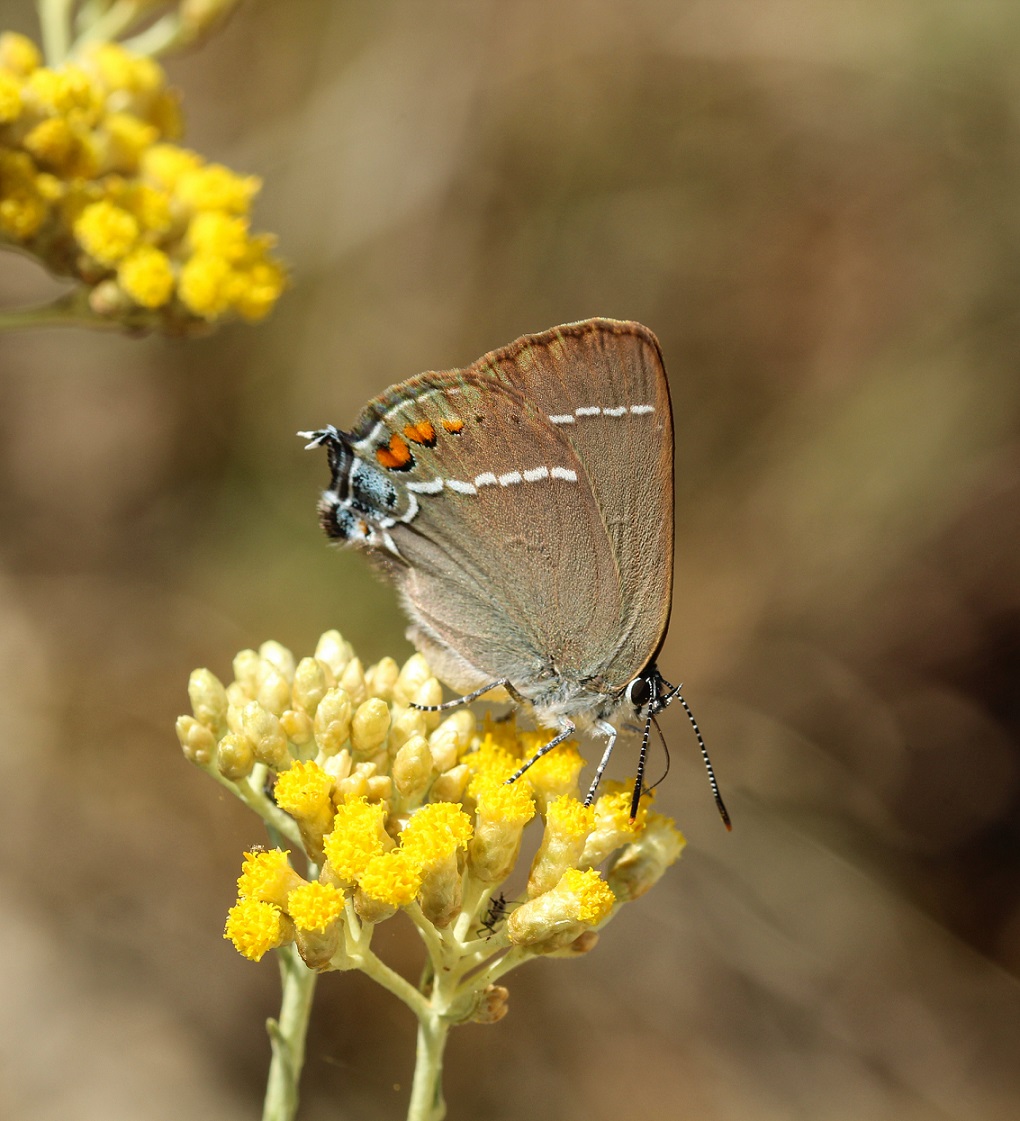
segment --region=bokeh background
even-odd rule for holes
[[[0,1114],[21,1121],[258,1116],[278,987],[273,962],[245,963],[220,936],[243,848],[260,839],[257,822],[182,759],[172,729],[193,666],[228,675],[233,652],[275,637],[303,656],[323,629],[338,626],[368,661],[409,652],[395,598],[358,556],[327,549],[313,512],[326,464],[301,450],[296,429],[351,421],[366,398],[421,370],[462,365],[524,332],[595,314],[642,320],[659,334],[670,373],[677,424],[677,584],[671,630],[659,665],[685,688],[708,739],[736,828],[722,831],[682,711],[662,719],[674,762],[658,801],[690,838],[685,857],[654,892],[620,916],[585,960],[539,962],[512,976],[510,1016],[452,1034],[446,1083],[450,1120],[695,1119],[702,1121],[999,1121],[1020,1111],[1020,703],[1020,378],[1020,8],[1011,0],[637,0],[291,1],[248,4],[205,46],[167,64],[185,99],[190,147],[265,180],[256,225],[277,232],[295,282],[270,321],[187,342],[44,329],[0,338],[0,710],[3,726]],[[319,986],[301,1118],[403,1118],[414,1053],[411,1014],[358,975],[331,975]],[[59,289],[29,261],[0,259],[0,305],[28,303]],[[380,951],[413,972],[415,939],[395,923],[379,931]],[[35,35],[28,0],[5,0],[2,23]]]

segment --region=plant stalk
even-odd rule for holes
[[[294,946],[290,945],[278,950],[282,987],[282,995],[279,1019],[266,1021],[272,1047],[272,1054],[261,1121],[293,1121],[298,1107],[300,1078],[305,1052],[305,1042],[313,995],[318,974],[306,967]]]
[[[444,1121],[446,1110],[442,1092],[442,1076],[443,1056],[450,1025],[449,1020],[435,1010],[420,1016],[417,1037],[416,1062],[407,1121]]]

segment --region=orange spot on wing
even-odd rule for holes
[[[415,425],[409,424],[404,427],[403,431],[405,436],[412,442],[430,447],[435,445],[436,439],[436,432],[431,422],[426,420]]]
[[[449,419],[441,421],[447,432],[454,434],[458,434],[464,429],[464,421],[459,419]]]
[[[376,457],[381,466],[388,469],[399,470],[409,469],[413,465],[414,459],[406,442],[400,435],[395,433],[391,436],[388,445],[381,446],[376,449]]]

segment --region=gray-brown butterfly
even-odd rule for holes
[[[332,479],[319,504],[320,520],[328,536],[363,548],[396,586],[412,623],[408,635],[442,680],[465,695],[438,708],[465,703],[501,686],[557,733],[509,781],[579,729],[600,735],[606,743],[585,801],[591,803],[614,746],[620,720],[643,718],[644,730],[632,805],[632,817],[641,796],[650,725],[655,715],[678,698],[694,726],[720,813],[729,824],[700,732],[679,688],[670,686],[655,666],[670,616],[673,564],[673,424],[669,390],[658,340],[639,323],[598,318],[523,337],[461,370],[425,373],[392,387],[367,404],[350,432],[330,426],[300,435],[327,449]]]

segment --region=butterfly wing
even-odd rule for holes
[[[621,688],[654,658],[666,633],[671,605],[673,566],[673,425],[668,383],[658,342],[653,333],[638,323],[594,318],[525,337],[482,358],[470,368],[511,387],[546,414],[571,445],[583,467],[610,542],[620,584],[622,615],[613,633],[615,645],[603,651],[605,677]]]
[[[475,369],[423,375],[397,386],[368,405],[350,438],[355,457],[380,471],[396,496],[371,550],[396,583],[414,623],[413,638],[451,685],[467,690],[505,676],[537,705],[549,703],[552,692],[601,692],[600,676],[605,661],[604,636],[617,634],[622,611],[621,587],[611,544],[586,469],[560,427],[550,422],[546,413],[507,383]]]
[[[668,622],[672,581],[673,439],[668,387],[655,335],[635,323],[593,319],[520,339],[463,370],[419,375],[368,403],[352,433],[327,432],[335,478],[322,506],[327,531],[363,545],[396,582],[413,621],[412,636],[442,676],[466,691],[504,676],[537,704],[580,710],[593,705],[592,695],[613,697],[655,658]]]

